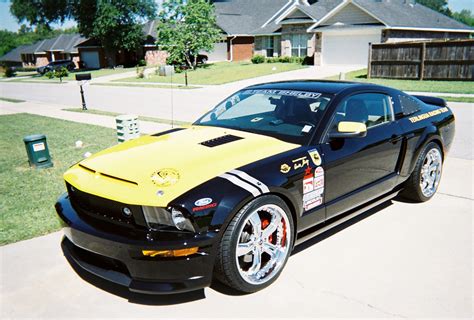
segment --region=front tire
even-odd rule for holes
[[[266,195],[252,201],[239,211],[229,224],[221,240],[216,260],[215,277],[226,285],[240,292],[249,293],[258,291],[268,286],[277,279],[287,262],[294,242],[293,230],[294,226],[290,210],[282,199],[273,195]]]
[[[431,142],[423,149],[418,158],[413,172],[407,181],[402,195],[417,202],[424,202],[430,200],[436,193],[441,178],[443,162],[442,152],[438,144]]]

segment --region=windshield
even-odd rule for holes
[[[227,99],[193,124],[199,125],[223,127],[271,136],[292,143],[304,144],[308,143],[332,96],[314,92],[287,90],[251,89],[238,92]]]

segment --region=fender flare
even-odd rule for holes
[[[426,127],[422,133],[419,138],[410,164],[409,171],[410,175],[412,174],[419,156],[424,149],[429,143],[434,142],[438,144],[441,150],[443,160],[445,155],[444,146],[443,140],[438,128],[433,125],[429,125],[431,126]]]

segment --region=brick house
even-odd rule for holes
[[[227,60],[237,61],[250,59],[254,54],[261,54],[268,57],[277,56],[314,56],[315,65],[346,64],[358,64],[362,65],[367,64],[368,44],[410,40],[468,38],[474,31],[472,28],[410,0],[241,0],[229,0],[225,1],[214,1],[218,25],[226,33]]]
[[[30,45],[24,45],[16,48],[0,58],[0,62],[10,65],[14,65],[26,67],[38,67],[46,65],[51,62],[57,60],[70,59],[74,61],[78,68],[80,59],[78,49],[74,46],[86,39],[78,34],[61,34],[54,38],[42,40]]]

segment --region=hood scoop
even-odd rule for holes
[[[207,147],[214,147],[232,142],[243,139],[244,138],[233,135],[228,134],[223,136],[212,139],[199,143],[200,144]]]

